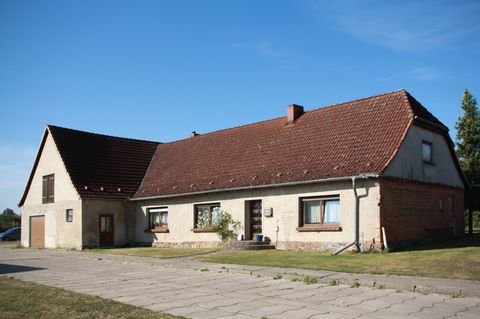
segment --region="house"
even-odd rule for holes
[[[88,246],[146,243],[156,246],[215,246],[221,242],[211,228],[220,211],[226,211],[242,223],[241,235],[248,240],[260,233],[280,249],[333,249],[349,246],[377,247],[381,244],[398,245],[438,237],[461,235],[464,231],[463,210],[464,177],[460,169],[447,128],[405,90],[393,92],[308,111],[297,105],[288,105],[287,116],[205,134],[194,134],[189,138],[168,143],[147,142],[88,133],[47,125],[37,157],[20,204],[22,208],[22,246],[33,246],[81,248]]]

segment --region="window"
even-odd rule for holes
[[[201,229],[209,229],[219,221],[220,213],[220,203],[211,203],[209,204],[200,204],[194,206],[194,228]]]
[[[432,143],[426,141],[422,141],[422,158],[425,163],[433,163],[432,156]]]
[[[66,212],[66,222],[72,222],[73,220],[73,209],[67,209]]]
[[[341,230],[340,225],[340,200],[338,196],[333,196],[331,197],[301,198],[300,202],[299,231],[336,230]]]
[[[54,201],[54,174],[49,175],[43,176],[42,181],[42,203],[53,203]]]
[[[150,229],[159,228],[168,228],[168,208],[166,207],[162,207],[158,208],[151,208],[148,210],[149,214],[149,227]]]

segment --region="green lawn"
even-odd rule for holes
[[[219,249],[217,248],[167,248],[145,247],[130,247],[128,248],[120,248],[98,249],[93,249],[88,251],[99,253],[121,255],[136,256],[143,257],[166,258],[182,257],[200,255],[216,251]]]
[[[61,318],[78,319],[83,318],[87,319],[94,318],[122,319],[133,318],[163,319],[170,318],[183,318],[160,313],[92,296],[71,292],[65,290],[27,282],[0,276],[0,318],[30,318],[47,319]]]
[[[208,262],[249,265],[281,267],[337,271],[342,272],[420,276],[475,280],[480,280],[480,235],[472,238],[466,238],[439,244],[420,247],[408,251],[385,253],[353,254],[348,253],[332,256],[328,253],[323,253],[312,251],[282,251],[278,250],[262,251],[233,251],[196,258],[196,260]]]

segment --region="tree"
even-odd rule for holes
[[[15,214],[15,213],[12,209],[8,208],[4,209],[2,214],[0,214],[0,232],[1,232],[9,228],[20,225],[21,219],[19,215]]]
[[[9,215],[11,216],[16,215],[14,211],[12,209],[8,208],[4,209],[2,214],[5,215]]]
[[[468,90],[465,89],[461,105],[464,113],[458,120],[456,124],[457,133],[456,140],[456,151],[460,164],[469,186],[465,191],[465,207],[468,212],[469,235],[473,232],[473,212],[480,209],[480,115],[477,106],[476,100]]]

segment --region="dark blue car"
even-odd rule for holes
[[[7,241],[20,240],[21,232],[21,227],[13,227],[0,234],[0,240],[3,241]]]

